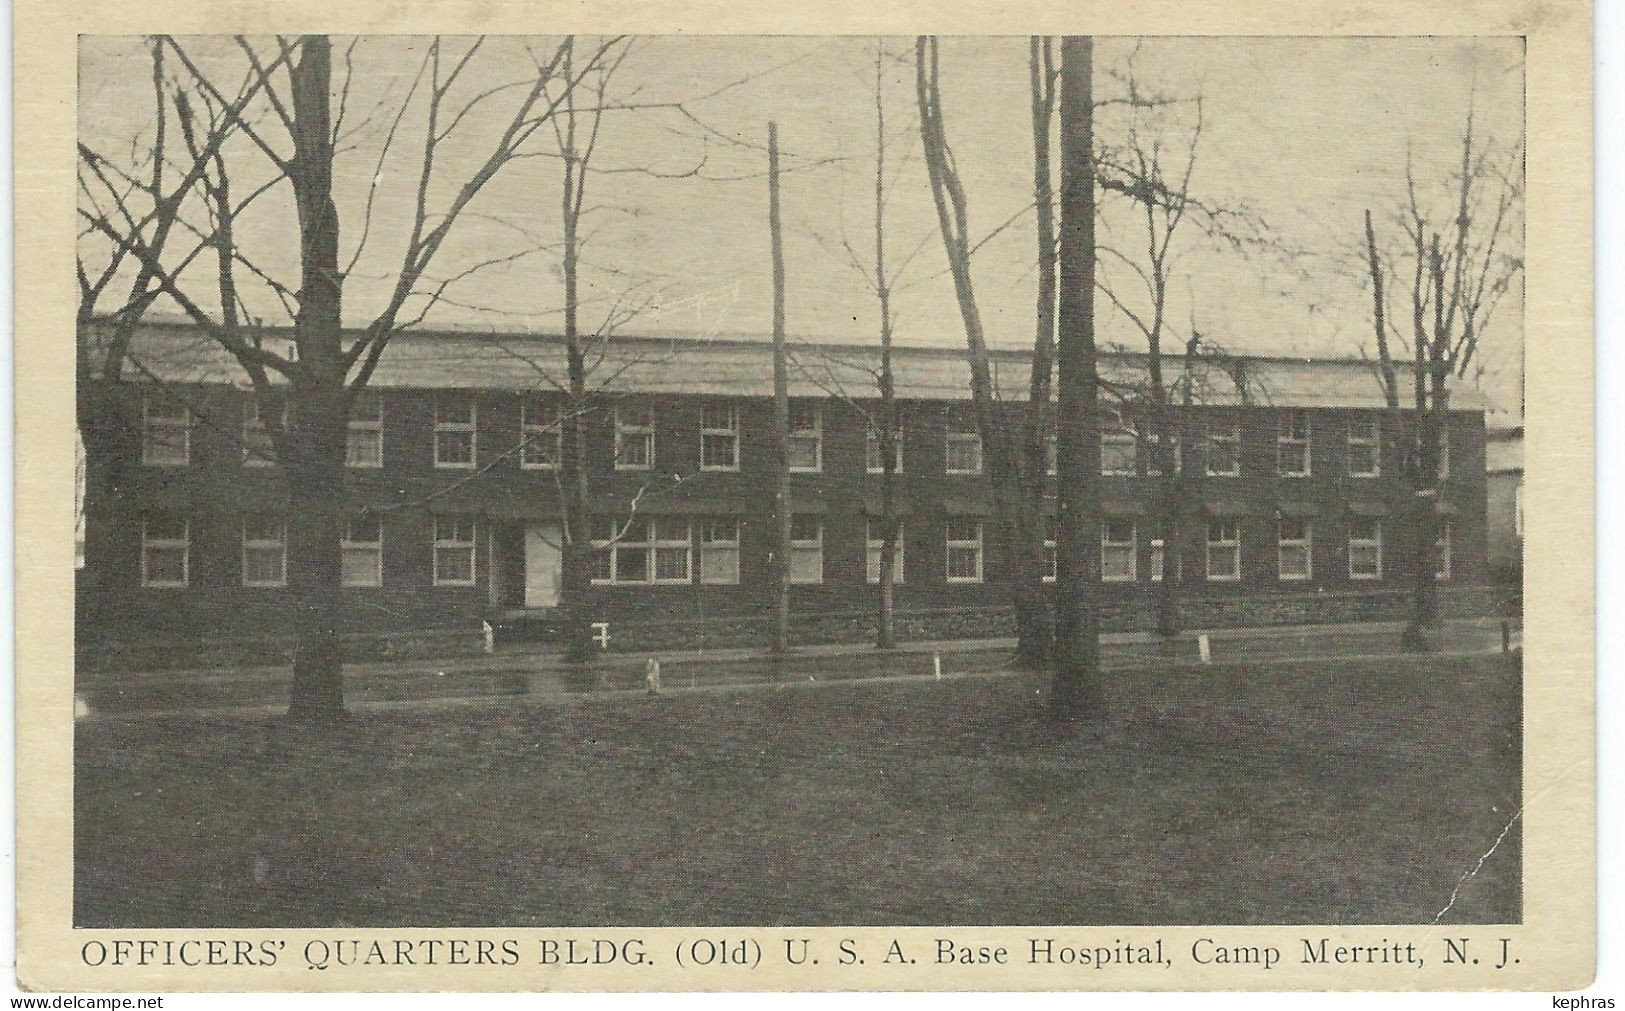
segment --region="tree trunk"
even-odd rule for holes
[[[777,461],[776,466],[775,517],[776,521],[775,564],[776,585],[773,650],[781,653],[789,650],[791,518],[788,435],[788,385],[785,322],[785,280],[779,199],[779,165],[776,123],[769,123],[769,208],[773,293],[774,431]]]
[[[330,122],[331,43],[325,36],[304,36],[298,61],[290,75],[295,154],[290,172],[300,224],[301,277],[294,331],[301,371],[293,383],[291,432],[283,471],[289,486],[289,585],[297,640],[288,716],[298,722],[329,722],[343,714],[341,654],[337,626],[340,603],[342,529],[345,511],[346,374],[341,337],[342,277],[338,268],[338,215],[332,192],[333,141]]]
[[[1057,615],[1052,697],[1053,716],[1062,721],[1098,717],[1104,700],[1099,669],[1099,633],[1095,602],[1101,574],[1100,524],[1095,477],[1101,472],[1097,411],[1098,382],[1094,330],[1095,242],[1095,184],[1093,158],[1092,38],[1069,36],[1062,40],[1060,111],[1062,189],[1059,274],[1060,280],[1058,343],[1058,507],[1059,514]]]

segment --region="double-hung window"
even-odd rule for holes
[[[880,474],[884,472],[885,462],[882,450],[883,434],[880,429],[871,427],[866,430],[865,457],[866,472],[870,474]],[[903,473],[903,436],[900,429],[893,432],[892,447],[892,455],[893,473]]]
[[[882,556],[884,547],[885,524],[883,520],[872,517],[867,520],[866,549],[866,567],[867,581],[872,584],[878,584],[881,579]],[[904,582],[905,567],[904,562],[904,552],[905,538],[900,522],[894,547],[892,579],[893,584],[900,584]]]
[[[1303,518],[1282,516],[1278,523],[1278,578],[1283,581],[1298,581],[1310,579],[1312,572],[1312,529],[1310,521]]]
[[[1239,581],[1241,575],[1240,530],[1239,523],[1233,519],[1216,519],[1209,520],[1207,536],[1206,563],[1208,581]]]
[[[739,523],[737,517],[715,517],[701,520],[700,581],[704,584],[732,585],[739,583]]]
[[[622,584],[685,584],[691,581],[692,541],[690,524],[686,517],[635,517],[622,524],[611,518],[599,518],[594,532],[595,564],[594,581]]]
[[[730,404],[707,404],[701,408],[701,470],[735,471],[739,469],[739,428],[737,406]]]
[[[1101,441],[1101,474],[1106,475],[1122,475],[1131,476],[1137,474],[1138,437],[1134,429],[1124,422],[1119,412],[1111,411],[1102,416]]]
[[[1381,430],[1380,419],[1376,417],[1358,417],[1350,419],[1348,437],[1348,471],[1351,477],[1380,477],[1381,465]]]
[[[945,471],[951,475],[971,475],[980,474],[982,470],[982,443],[980,434],[960,431],[949,431],[946,437],[946,458]]]
[[[380,468],[383,464],[383,400],[379,394],[370,390],[361,390],[352,401],[347,424],[346,455],[346,466],[354,468]]]
[[[149,391],[143,399],[143,422],[142,463],[151,466],[185,466],[189,464],[191,418],[187,404],[174,398]]]
[[[436,515],[434,522],[433,582],[437,586],[473,586],[476,580],[476,521],[473,517],[452,515]]]
[[[1044,521],[1044,536],[1042,560],[1042,582],[1053,583],[1058,580],[1058,548],[1056,524],[1056,519],[1049,518]]]
[[[1207,446],[1206,473],[1212,476],[1236,476],[1240,474],[1240,452],[1241,438],[1239,418],[1213,418],[1209,424]]]
[[[1308,476],[1311,472],[1311,431],[1309,414],[1300,410],[1291,410],[1280,413],[1277,425],[1277,468],[1279,476],[1296,477]]]
[[[249,516],[244,518],[242,529],[242,584],[251,587],[280,587],[286,585],[286,522],[281,516]]]
[[[189,522],[185,517],[171,514],[151,514],[143,519],[141,571],[142,586],[153,588],[185,588],[189,581]]]
[[[378,587],[382,585],[382,527],[380,514],[365,513],[348,518],[342,545],[342,585],[349,587]]]
[[[654,465],[655,441],[652,410],[646,405],[623,405],[615,408],[615,469],[620,470],[646,470]]]
[[[436,396],[434,406],[434,463],[437,468],[473,468],[476,463],[476,442],[477,408],[473,398],[465,395],[444,394]]]
[[[277,461],[271,432],[265,422],[267,415],[280,427],[286,428],[288,415],[286,400],[279,395],[273,395],[273,404],[269,411],[265,410],[258,396],[250,395],[244,402],[244,413],[241,439],[244,465],[255,467],[271,466]]]
[[[823,582],[823,536],[822,522],[819,516],[808,514],[793,514],[791,518],[789,582],[796,584],[815,584]]]
[[[1137,561],[1136,524],[1132,519],[1113,517],[1107,517],[1102,520],[1102,580],[1110,582],[1131,582],[1136,580]]]
[[[1380,520],[1367,517],[1356,517],[1351,521],[1348,554],[1350,579],[1373,580],[1382,578],[1383,528]]]
[[[820,407],[815,404],[791,404],[788,422],[788,463],[790,471],[812,473],[822,471],[822,428]]]
[[[550,470],[558,467],[562,449],[562,428],[559,408],[556,403],[527,402],[521,404],[521,442],[520,461],[522,469]]]
[[[951,583],[980,583],[983,579],[983,526],[981,522],[973,519],[953,518],[946,522],[946,580]]]

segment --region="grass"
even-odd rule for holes
[[[422,712],[359,716],[336,741],[285,739],[241,719],[112,721],[82,725],[76,751],[75,922],[84,927],[843,924],[1091,924],[1430,922],[1461,888],[1443,922],[1508,922],[1520,919],[1520,833],[1516,824],[1477,874],[1461,882],[1510,822],[1519,802],[1519,673],[1495,657],[1179,669],[1111,675],[1110,711],[1093,732],[1060,740],[1046,728],[1040,683],[1013,677],[923,683],[785,687]]]

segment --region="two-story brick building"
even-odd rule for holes
[[[468,640],[486,619],[506,634],[545,630],[559,602],[558,424],[563,348],[554,336],[425,332],[396,338],[349,421],[347,507],[352,514],[344,543],[345,625],[370,648],[443,634]],[[596,540],[593,603],[614,647],[763,642],[769,630],[774,481],[770,346],[761,340],[617,338],[593,357],[594,409],[584,418]],[[1408,549],[1396,517],[1408,495],[1395,476],[1395,441],[1376,380],[1364,362],[1256,357],[1234,363],[1246,379],[1204,383],[1197,442],[1180,454],[1195,489],[1178,562],[1184,606],[1205,625],[1333,620],[1401,614]],[[124,495],[118,545],[84,563],[100,570],[98,599],[80,599],[79,638],[90,655],[124,654],[146,642],[273,643],[285,629],[287,495],[255,403],[229,358],[189,327],[150,325],[132,351],[165,385],[133,383],[128,394],[140,401],[142,463]],[[807,641],[869,637],[878,575],[881,448],[870,427],[875,347],[795,342],[791,372],[792,572],[796,638]],[[991,583],[991,502],[967,398],[968,372],[961,349],[905,347],[894,357],[903,424],[895,498],[904,533],[896,598],[900,633],[934,638],[1007,632],[1006,591]],[[1146,626],[1164,549],[1143,440],[1107,420],[1099,477],[1108,627]],[[1452,400],[1439,577],[1464,590],[1486,579],[1484,411],[1464,391]],[[1028,367],[1026,353],[995,351],[995,378],[1017,418]],[[1109,355],[1103,367],[1127,386],[1145,365],[1134,355]],[[1474,593],[1450,592],[1449,606],[1473,607]]]

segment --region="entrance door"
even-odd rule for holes
[[[527,525],[525,533],[525,607],[530,608],[551,608],[557,606],[562,572],[561,536],[558,524],[549,522]]]

